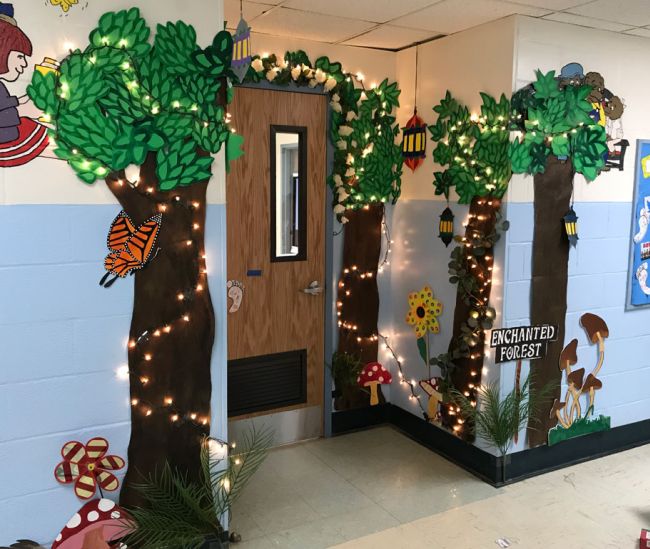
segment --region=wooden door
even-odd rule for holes
[[[227,179],[227,278],[244,286],[240,309],[228,314],[228,359],[231,372],[235,361],[293,351],[306,351],[306,402],[245,415],[234,414],[241,417],[322,405],[324,369],[324,292],[303,293],[314,280],[325,289],[326,133],[327,102],[324,95],[237,87],[231,107],[233,125],[244,138],[244,156],[232,164],[232,170]],[[283,149],[296,146],[284,144],[285,138],[297,134],[300,147],[292,165],[287,168],[280,155]],[[289,171],[288,185],[295,184],[292,203],[279,195],[278,170]],[[280,250],[280,241],[288,238],[286,251]],[[299,229],[293,233],[294,216]]]

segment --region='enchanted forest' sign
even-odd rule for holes
[[[548,342],[553,341],[557,338],[558,328],[552,325],[541,325],[537,326],[529,326],[498,329],[493,330],[491,334],[490,347],[495,349],[495,363],[501,363],[516,360],[532,360],[541,358],[545,356]]]

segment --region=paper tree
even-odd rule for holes
[[[557,389],[531,420],[528,433],[531,446],[546,443],[548,429],[554,425],[549,415],[553,400],[559,398],[561,375],[557,368],[564,338],[568,269],[569,241],[564,231],[564,218],[570,210],[574,173],[581,173],[589,181],[595,179],[604,167],[607,148],[605,128],[597,123],[590,115],[593,107],[588,99],[593,88],[588,85],[562,85],[553,71],[544,74],[538,70],[533,85],[515,94],[512,100],[515,111],[516,125],[523,130],[520,137],[511,144],[509,151],[513,172],[534,175],[534,189],[535,225],[533,241],[533,258],[531,296],[531,324],[556,324],[559,328],[557,341],[549,343],[547,356],[535,362],[535,377],[531,387],[532,394],[550,382],[555,382]]]
[[[459,103],[449,92],[433,109],[438,115],[436,123],[428,127],[435,145],[432,159],[444,169],[434,172],[435,195],[443,195],[449,200],[452,188],[457,193],[459,204],[469,204],[469,218],[464,235],[454,237],[458,244],[451,253],[449,266],[450,282],[458,285],[452,336],[447,352],[430,360],[441,368],[446,387],[457,390],[474,400],[476,391],[480,387],[484,353],[485,331],[492,327],[496,311],[489,305],[493,265],[493,247],[499,236],[499,231],[507,229],[507,223],[502,223],[500,215],[501,199],[506,192],[511,175],[510,163],[508,158],[510,103],[503,94],[498,101],[487,94],[481,92],[482,104],[480,113],[471,113],[467,107]],[[462,421],[451,404],[441,409],[441,417],[444,424],[458,434],[470,438],[472,433],[464,429]]]
[[[165,460],[191,476],[198,473],[201,435],[208,433],[211,389],[210,362],[214,336],[214,316],[208,286],[204,252],[204,228],[207,186],[214,154],[226,144],[231,157],[236,155],[242,140],[230,131],[224,111],[230,94],[227,78],[231,75],[232,37],[225,31],[217,33],[212,44],[203,50],[197,45],[195,29],[181,21],[158,26],[152,47],[149,27],[136,8],[102,15],[84,50],[76,50],[61,62],[59,73],[35,73],[28,93],[51,125],[57,153],[87,185],[103,179],[135,226],[161,214],[163,222],[155,245],[159,249],[156,259],[135,273],[135,298],[128,353],[128,365],[132,410],[132,430],[128,456],[129,465],[120,501],[132,505],[139,501],[132,483],[161,467]]]

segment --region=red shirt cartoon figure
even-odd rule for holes
[[[20,97],[12,96],[2,81],[15,82],[23,73],[28,65],[27,59],[32,53],[32,45],[30,40],[18,26],[14,17],[14,10],[12,4],[0,3],[0,167],[11,167],[26,164],[44,151],[48,144],[47,128],[34,120],[31,116],[37,116],[35,107],[26,94]]]

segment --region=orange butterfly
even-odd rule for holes
[[[123,278],[139,269],[143,269],[152,258],[157,236],[160,230],[162,219],[162,214],[155,214],[136,229],[134,224],[126,212],[121,211],[112,223],[108,234],[107,245],[110,252],[106,257],[104,265],[107,272],[100,281],[100,285],[108,289],[118,278]],[[109,280],[107,279],[111,274],[115,276]]]

